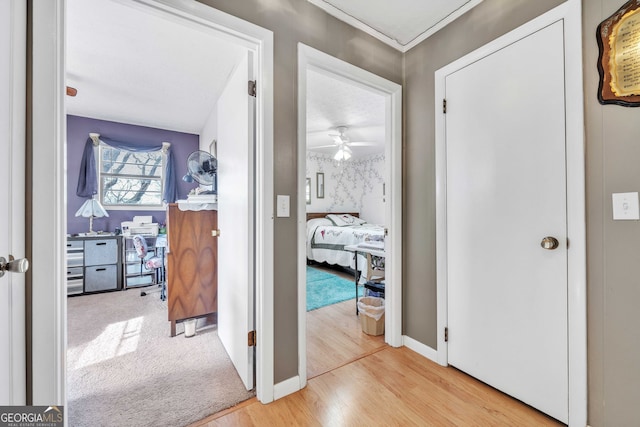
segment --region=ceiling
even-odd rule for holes
[[[67,18],[66,84],[79,90],[76,97],[65,97],[67,114],[197,134],[201,132],[232,72],[246,51],[242,48],[222,40],[206,29],[184,24],[141,9],[136,3],[119,0],[67,0]],[[332,143],[337,126],[348,126],[346,134],[352,142],[376,143],[376,147],[353,147],[355,157],[378,153],[384,150],[384,98],[362,88],[314,71],[308,71],[308,145],[311,150],[327,154],[335,153],[335,148],[313,148]],[[384,36],[402,50],[448,19],[482,0],[395,0],[392,7],[387,0],[308,0],[341,19],[379,37]]]
[[[67,0],[67,73],[66,84],[79,90],[76,97],[66,97],[66,106],[68,114],[198,134],[200,133],[231,73],[244,53],[244,49],[220,40],[210,33],[163,18],[118,1],[108,0]]]
[[[307,70],[307,146],[309,150],[325,154],[334,155],[338,148],[330,146],[335,143],[331,135],[337,134],[337,126],[347,126],[346,135],[352,143],[359,142],[371,143],[371,146],[362,146],[352,147],[354,158],[376,154],[384,152],[385,124],[385,100],[383,96],[357,86],[316,71]],[[319,148],[315,147],[328,145],[331,147]]]
[[[482,0],[336,0],[307,0],[337,18],[366,32],[400,51],[405,52],[481,2]]]

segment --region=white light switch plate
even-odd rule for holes
[[[277,217],[290,217],[290,196],[288,195],[277,195],[277,214],[276,212]]]
[[[627,193],[612,193],[613,211],[613,220],[640,220],[640,214],[638,192],[631,192]]]

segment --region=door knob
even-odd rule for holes
[[[541,247],[544,249],[550,250],[554,250],[559,247],[559,242],[555,237],[547,236],[542,239],[541,243]]]
[[[4,276],[5,272],[6,271],[18,273],[24,273],[28,270],[29,266],[29,261],[25,258],[23,258],[16,260],[13,256],[9,255],[9,262],[4,257],[0,257],[0,277]]]

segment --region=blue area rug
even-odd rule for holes
[[[313,310],[347,300],[355,298],[355,285],[353,280],[348,280],[324,271],[307,266],[306,268],[307,280],[307,311]],[[359,287],[359,296],[362,296],[362,287]]]

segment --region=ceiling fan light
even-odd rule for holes
[[[351,153],[348,147],[340,147],[334,156],[334,159],[338,161],[347,160],[351,157]]]

